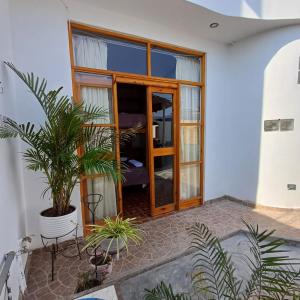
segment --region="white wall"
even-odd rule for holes
[[[262,131],[263,114],[268,117],[275,114],[267,100],[273,101],[275,91],[266,84],[273,80],[270,74],[279,74],[273,70],[278,68],[278,60],[274,58],[274,64],[268,65],[276,52],[289,42],[297,38],[297,29],[286,29],[261,35],[238,43],[228,49],[226,45],[210,41],[189,33],[184,26],[179,30],[172,30],[172,23],[167,26],[147,19],[135,18],[102,9],[100,2],[95,1],[65,0],[66,8],[60,0],[12,0],[10,2],[13,21],[13,62],[24,71],[31,71],[48,79],[49,87],[64,86],[64,92],[71,95],[71,77],[68,46],[67,23],[68,19],[92,25],[200,50],[207,52],[207,79],[205,166],[205,201],[226,194],[264,204],[272,203],[276,206],[294,205],[297,192],[286,192],[286,183],[297,183],[297,174],[285,165],[281,166],[287,175],[270,181],[266,170],[272,170],[274,158],[267,157],[273,142],[280,137],[274,135],[274,140],[269,141]],[[27,171],[24,167],[24,195],[26,203],[27,227],[27,234],[35,234],[34,247],[40,246],[38,219],[39,212],[50,205],[50,201],[40,196],[44,186],[40,175]],[[43,117],[39,107],[23,85],[17,81],[16,92],[18,118],[23,121],[30,120],[42,122]],[[278,59],[284,64],[295,60],[296,50],[288,50],[292,51]],[[282,145],[289,142],[288,135],[295,136],[296,132],[282,134]],[[283,117],[292,117],[290,112],[285,109],[282,101],[278,108],[285,112]],[[79,206],[79,189],[73,194],[74,204]],[[283,203],[281,199],[294,193],[289,203]],[[268,192],[268,186],[277,184],[272,193]],[[290,75],[288,70],[282,76],[286,82]],[[288,85],[282,91],[282,97],[290,90]],[[288,154],[281,152],[280,156],[293,157]],[[262,106],[263,98],[268,108]],[[294,152],[299,151],[296,144]],[[291,100],[295,106],[297,100]],[[277,185],[279,179],[282,185]],[[278,171],[274,167],[274,174]]]
[[[46,1],[32,0],[28,1],[10,0],[12,13],[14,44],[13,42],[14,59],[14,63],[20,70],[28,72],[33,72],[38,76],[47,78],[49,89],[56,88],[63,86],[64,88],[63,93],[71,95],[72,89],[70,65],[67,26],[67,19],[65,9],[60,1]],[[35,173],[30,171],[25,168],[25,164],[23,161],[24,175],[24,180],[26,207],[28,218],[28,233],[36,235],[33,238],[33,247],[41,246],[39,231],[39,221],[38,216],[40,212],[51,205],[49,196],[44,199],[40,196],[45,187],[44,179],[40,173]],[[21,122],[33,121],[38,123],[43,121],[44,117],[41,109],[36,100],[24,85],[17,79],[17,90],[16,88],[18,111],[18,117]],[[79,192],[77,188],[73,196],[73,203],[79,207]],[[79,211],[79,220],[81,220],[81,215]]]
[[[215,0],[186,0],[188,1],[202,6],[225,15],[232,16],[257,19],[299,19],[300,3],[298,0],[284,0],[286,1],[278,0]]]
[[[224,137],[222,130],[223,109],[225,105],[224,94],[226,87],[226,79],[218,69],[227,69],[226,61],[226,46],[221,44],[202,39],[197,36],[191,36],[182,28],[181,32],[173,31],[171,26],[167,27],[141,19],[134,19],[101,9],[101,4],[92,6],[82,1],[67,1],[68,9],[66,9],[60,1],[18,0],[11,0],[12,11],[14,40],[13,46],[14,54],[14,63],[23,71],[32,71],[36,74],[47,78],[50,87],[64,86],[65,93],[71,94],[71,80],[67,28],[67,18],[89,24],[153,39],[200,50],[208,51],[207,64],[207,95],[208,99],[207,104],[206,151],[205,200],[221,196],[225,193],[224,176],[224,162],[222,154],[224,142]],[[38,213],[51,204],[45,199],[41,199],[40,195],[44,187],[40,175],[25,170],[24,173],[26,206],[28,218],[28,233],[36,234],[33,245],[35,247],[40,246],[40,240],[38,234]],[[39,107],[23,85],[17,82],[17,93],[19,118],[23,121],[32,120],[41,122],[43,118]],[[79,190],[74,192],[74,203],[79,206]]]
[[[3,255],[10,251],[14,251],[18,250],[18,241],[26,235],[26,221],[22,183],[22,176],[21,161],[19,153],[19,143],[15,140],[0,140],[0,192],[1,190],[0,200],[0,262],[3,258]],[[10,61],[13,59],[12,52],[12,38],[9,4],[9,0],[0,0],[0,25],[1,31],[0,36],[1,40],[0,45],[0,89],[3,88],[3,93],[0,92],[0,115],[4,115],[12,118],[16,118],[16,111],[14,79],[4,65],[2,61]],[[15,262],[13,264],[9,284],[12,288],[13,294],[13,299],[17,299],[18,295],[18,285]],[[0,295],[0,299],[5,299],[5,291]]]
[[[263,205],[293,208],[300,207],[300,172],[299,159],[300,147],[298,119],[300,115],[300,86],[297,82],[298,69],[300,52],[300,26],[293,26],[267,32],[239,42],[233,45],[230,50],[230,61],[232,73],[230,98],[231,108],[227,125],[229,150],[227,172],[232,176],[228,184],[228,194],[235,197],[251,201]],[[288,132],[263,132],[263,121],[267,119],[284,119],[287,118],[295,118],[295,130]],[[287,191],[287,183],[297,184],[297,191]]]

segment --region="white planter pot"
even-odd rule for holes
[[[118,239],[118,246],[117,245],[117,241],[115,238],[112,243],[111,242],[112,239],[107,239],[101,242],[101,249],[102,249],[107,252],[110,242],[111,243],[110,247],[109,250],[109,254],[116,254],[117,252],[118,247],[119,249],[120,252],[125,246],[125,241],[122,239]]]
[[[73,230],[74,230],[78,222],[77,221],[77,209],[75,208],[72,212],[66,215],[55,217],[50,217],[42,216],[42,212],[40,215],[40,228],[41,234],[42,236],[47,238],[62,237]]]

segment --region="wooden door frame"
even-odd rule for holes
[[[151,85],[147,87],[147,113],[148,135],[148,147],[149,167],[150,189],[150,193],[151,215],[152,217],[163,214],[173,211],[178,208],[179,199],[178,196],[178,176],[179,170],[177,162],[178,153],[178,125],[177,125],[178,89],[176,88],[155,87]],[[156,92],[159,93],[173,94],[173,129],[173,147],[157,148],[153,147],[152,120],[152,94]],[[155,205],[155,189],[154,166],[154,157],[168,156],[167,155],[173,156],[173,196],[174,202],[157,208]]]
[[[154,166],[150,156],[153,150],[152,137],[152,123],[150,123],[148,114],[149,110],[149,106],[152,102],[149,101],[149,92],[154,91],[156,92],[173,93],[173,124],[174,145],[174,149],[171,153],[174,157],[174,204],[170,204],[161,209],[161,213],[155,213],[155,206],[153,208],[153,202],[155,204],[154,191],[150,186],[150,200],[151,216],[155,216],[173,211],[179,208],[179,195],[178,191],[179,187],[179,167],[178,163],[179,145],[179,129],[178,106],[179,108],[178,100],[179,84],[166,81],[159,81],[148,79],[141,79],[118,75],[113,76],[113,89],[114,105],[116,112],[114,108],[115,125],[116,123],[117,133],[119,134],[117,106],[118,105],[117,90],[117,84],[120,83],[146,86],[147,124],[147,141],[148,149],[147,153],[148,165],[148,170],[149,180],[154,182],[154,177],[152,171],[151,171]],[[118,195],[118,214],[123,215],[122,183],[119,182],[117,187]],[[120,162],[120,146],[118,142],[116,148],[118,162]],[[154,183],[152,182],[151,186],[154,187]],[[168,152],[163,154],[168,156]]]

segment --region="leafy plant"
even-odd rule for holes
[[[247,236],[251,253],[251,255],[245,257],[245,266],[251,275],[249,280],[244,282],[243,280],[237,277],[237,272],[231,257],[223,248],[219,240],[212,233],[205,224],[196,223],[191,229],[191,233],[193,237],[192,246],[196,251],[194,258],[192,282],[196,293],[199,297],[212,300],[221,299],[243,300],[250,299],[284,299],[289,296],[299,300],[300,269],[294,268],[300,263],[288,256],[288,251],[283,248],[284,241],[272,237],[274,230],[265,230],[260,232],[258,226],[253,226],[244,222],[249,232]],[[167,287],[162,283],[152,291],[146,290],[145,300],[165,299],[176,300],[178,295],[175,296],[171,286]],[[169,298],[165,298],[167,294]]]
[[[117,246],[117,259],[119,259],[119,255],[121,243],[125,245],[127,251],[128,253],[128,245],[129,241],[139,244],[142,239],[141,236],[141,230],[136,227],[134,222],[136,218],[128,218],[124,219],[119,216],[115,218],[108,217],[104,218],[104,225],[87,225],[87,228],[90,229],[90,234],[87,235],[86,239],[86,244],[83,250],[84,250],[90,247],[95,248],[99,247],[103,241],[108,240],[110,241],[106,250],[108,254],[114,242]]]
[[[83,291],[91,289],[102,284],[104,279],[105,278],[101,278],[99,279],[94,276],[93,272],[89,271],[87,272],[79,273],[78,278],[77,284],[76,291],[74,292],[79,293]]]
[[[117,136],[113,130],[106,127],[84,126],[88,123],[91,125],[94,120],[103,118],[108,114],[103,108],[82,103],[78,104],[73,102],[71,98],[67,96],[61,95],[62,86],[56,90],[47,91],[47,81],[44,79],[41,80],[32,73],[21,73],[13,64],[6,62],[5,64],[22,80],[32,93],[44,112],[45,120],[42,125],[38,125],[31,122],[24,124],[19,124],[14,120],[6,118],[0,126],[0,138],[12,138],[19,137],[30,147],[23,153],[28,169],[35,171],[41,171],[46,177],[47,188],[42,192],[43,198],[48,190],[50,190],[53,202],[52,213],[55,216],[60,216],[68,213],[70,208],[71,195],[82,174],[101,174],[116,181],[122,178],[120,167],[115,159],[114,147]],[[77,149],[80,149],[80,155],[76,154]]]
[[[158,286],[151,290],[146,289],[146,294],[144,298],[146,300],[189,300],[192,298],[191,297],[187,295],[182,293],[176,294],[174,294],[173,290],[170,284],[168,287],[164,282],[161,282]]]

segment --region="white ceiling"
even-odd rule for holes
[[[183,0],[80,0],[84,1],[85,5],[100,7],[107,10],[111,10],[117,13],[124,14],[135,18],[148,20],[152,22],[157,22],[164,26],[172,26],[174,30],[184,27],[186,31],[194,35],[198,35],[201,37],[225,43],[231,43],[263,31],[269,30],[273,28],[281,27],[300,23],[300,19],[278,20],[269,20],[251,19],[227,16],[216,13],[200,6]],[[209,24],[213,22],[221,23],[219,27],[215,29],[210,29]],[[71,5],[72,1],[65,1]]]

